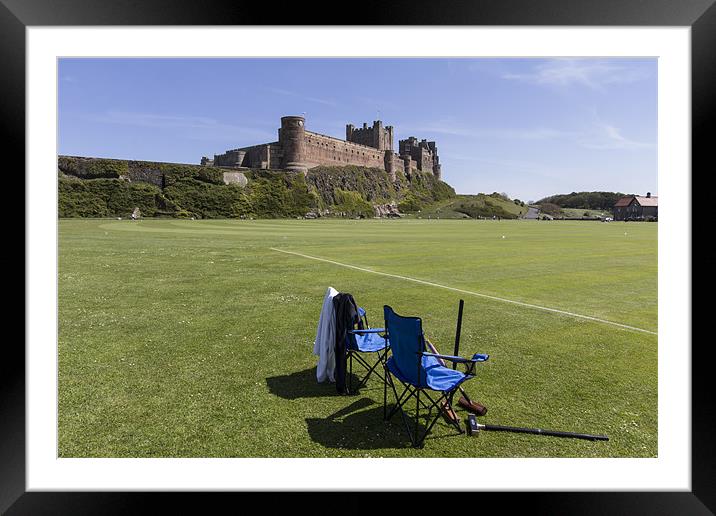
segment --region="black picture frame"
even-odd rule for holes
[[[369,0],[360,2],[360,7],[340,15],[341,6],[327,2],[269,4],[260,2],[228,1],[116,0],[108,3],[89,0],[0,0],[0,61],[3,70],[0,86],[1,135],[10,152],[3,156],[8,171],[25,170],[25,29],[29,26],[134,25],[416,25],[682,26],[691,28],[692,116],[692,180],[708,177],[712,144],[708,129],[713,119],[716,84],[716,0],[488,0],[443,2],[419,0],[386,2]],[[442,510],[525,510],[540,514],[712,514],[716,509],[716,446],[713,439],[714,405],[711,395],[709,340],[691,346],[692,368],[692,488],[690,492],[622,492],[476,493],[467,498],[447,497],[455,502],[442,506]],[[149,502],[162,504],[162,510],[185,513],[197,511],[207,512],[207,503],[225,503],[234,494],[203,494],[189,500],[186,493],[131,493],[25,492],[25,352],[13,339],[7,339],[0,366],[0,514],[131,514],[147,510]],[[372,503],[354,492],[323,503],[347,507]],[[307,499],[296,493],[271,494],[271,509]],[[706,279],[713,261],[698,262],[692,245],[692,276],[700,272]],[[253,500],[257,495],[242,493],[244,508],[265,502],[267,497]],[[692,213],[684,213],[696,221],[699,208],[695,205]],[[691,343],[673,343],[683,350]],[[693,171],[701,168],[700,176]]]

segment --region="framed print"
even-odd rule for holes
[[[474,491],[494,508],[527,503],[540,513],[708,513],[716,507],[708,351],[692,334],[693,220],[702,203],[691,193],[695,167],[704,168],[713,95],[716,10],[710,0],[686,2],[482,2],[468,5],[428,2],[363,5],[347,20],[312,18],[329,5],[269,7],[245,3],[93,3],[2,0],[4,75],[2,104],[11,170],[24,169],[26,208],[26,347],[3,365],[0,509],[11,514],[58,512],[133,512],[166,491],[295,492]],[[409,341],[420,347],[417,376],[406,375],[400,346]]]

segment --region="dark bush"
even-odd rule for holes
[[[96,179],[80,181],[60,178],[58,182],[58,217],[99,217],[120,216],[125,217],[131,215],[135,207],[139,208],[143,216],[153,216],[157,209],[157,199],[161,191],[155,186],[144,183],[131,183],[116,179]]]
[[[562,212],[561,207],[557,205],[552,203],[545,202],[540,204],[540,211],[553,216],[559,216]]]
[[[548,197],[536,202],[539,204],[546,203],[554,204],[564,208],[587,209],[609,211],[613,209],[614,205],[624,194],[617,192],[608,192],[596,191],[594,192],[573,192],[569,194],[561,194]]]
[[[79,177],[85,179],[108,178],[116,178],[127,175],[128,169],[127,161],[123,160],[61,156],[58,159],[58,169],[65,174]]]

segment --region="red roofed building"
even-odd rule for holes
[[[614,206],[614,220],[637,220],[658,219],[658,197],[652,197],[650,192],[645,197],[634,195],[623,197],[616,202]]]

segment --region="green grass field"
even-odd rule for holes
[[[60,220],[59,225],[59,456],[64,457],[656,457],[657,444],[657,224],[409,219],[405,220],[216,220],[194,221],[164,220]],[[411,448],[398,414],[388,424],[382,420],[383,383],[373,380],[356,396],[338,396],[333,384],[317,384],[312,345],[326,287],[352,293],[376,327],[382,324],[382,306],[389,303],[399,314],[422,316],[426,336],[445,353],[452,351],[459,298],[466,300],[460,354],[490,353],[490,360],[478,367],[478,377],[465,384],[467,392],[490,409],[480,422],[609,435],[608,443],[494,432],[468,438],[439,420],[421,450]],[[273,247],[390,274],[534,305],[530,307],[278,252]],[[541,309],[538,305],[643,329],[647,332]]]

